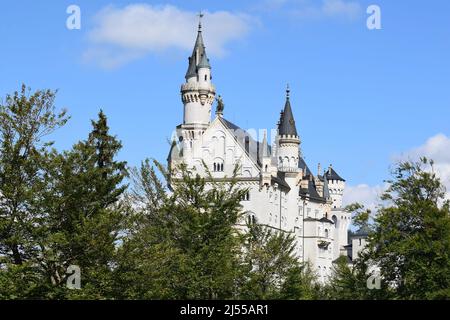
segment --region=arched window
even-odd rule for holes
[[[336,216],[334,214],[332,217],[332,220],[334,223],[335,228],[338,228],[338,220]]]
[[[204,80],[207,81],[207,75],[205,73]]]
[[[269,171],[268,170],[268,165],[265,165],[265,172]]]
[[[329,233],[328,229],[325,229],[325,237],[328,238],[329,237]]]
[[[214,172],[218,171],[217,170],[217,164],[215,163],[214,162],[213,167]]]

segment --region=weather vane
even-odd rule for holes
[[[201,10],[200,12],[199,10],[199,14],[197,15],[199,18],[199,29],[201,29],[201,19],[202,19],[204,15]]]

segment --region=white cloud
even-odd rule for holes
[[[393,163],[403,160],[417,161],[419,159],[424,156],[434,161],[434,169],[436,173],[440,178],[447,190],[447,198],[450,199],[450,138],[443,134],[438,134],[428,139],[423,145],[411,149],[392,157]],[[368,208],[374,211],[379,203],[381,205],[380,196],[386,189],[388,185],[387,184],[371,186],[364,184],[354,186],[347,186],[343,198],[344,205],[347,205],[356,202],[363,204]]]
[[[84,53],[85,60],[97,62],[106,67],[115,67],[150,53],[159,53],[169,49],[191,50],[195,39],[198,20],[197,13],[183,10],[171,5],[159,6],[154,6],[146,4],[132,4],[122,8],[110,6],[103,9],[95,16],[95,27],[89,32],[88,37],[90,46]],[[203,25],[204,37],[209,55],[223,56],[226,52],[225,46],[230,42],[245,37],[257,22],[257,20],[246,14],[222,11],[204,12]]]
[[[434,170],[441,180],[447,190],[447,198],[450,199],[450,138],[443,134],[438,134],[426,140],[425,144],[395,156],[393,161],[404,160],[410,160],[417,161],[421,157],[426,157],[434,161]]]
[[[387,185],[382,185],[370,186],[366,184],[362,184],[355,186],[347,186],[344,193],[343,202],[344,205],[348,205],[356,202],[362,204],[367,208],[375,212],[377,207],[380,203],[380,197],[387,187]]]

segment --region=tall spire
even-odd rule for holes
[[[197,68],[201,66],[201,67],[205,67],[210,68],[209,61],[206,55],[206,52],[202,34],[202,23],[201,19],[202,19],[204,15],[201,11],[198,15],[199,19],[198,29],[197,36],[192,54],[189,60],[189,64],[188,69],[185,76],[186,79],[197,76]]]
[[[267,142],[267,132],[265,129],[262,143],[261,158],[267,157],[270,157],[269,150]]]
[[[286,100],[284,109],[281,115],[279,127],[279,134],[282,135],[298,136],[291,106],[290,101],[290,90],[289,85],[287,85],[286,94]]]

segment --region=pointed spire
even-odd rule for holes
[[[201,11],[198,15],[199,17],[198,31],[197,36],[192,54],[189,60],[189,66],[185,76],[186,80],[197,75],[197,69],[201,64],[203,67],[207,67],[211,68],[209,64],[209,61],[207,57],[204,43],[202,35],[202,25],[201,20],[204,15]]]
[[[267,132],[265,129],[264,133],[264,137],[263,137],[261,153],[261,158],[270,157],[268,145],[267,140]]]
[[[324,174],[324,185],[323,194],[323,198],[328,199],[330,198],[330,195],[328,181],[327,176],[328,175]]]
[[[297,132],[290,102],[290,90],[289,85],[287,85],[286,94],[286,99],[285,106],[284,110],[281,115],[279,127],[279,134],[281,135],[285,135],[298,136]]]

